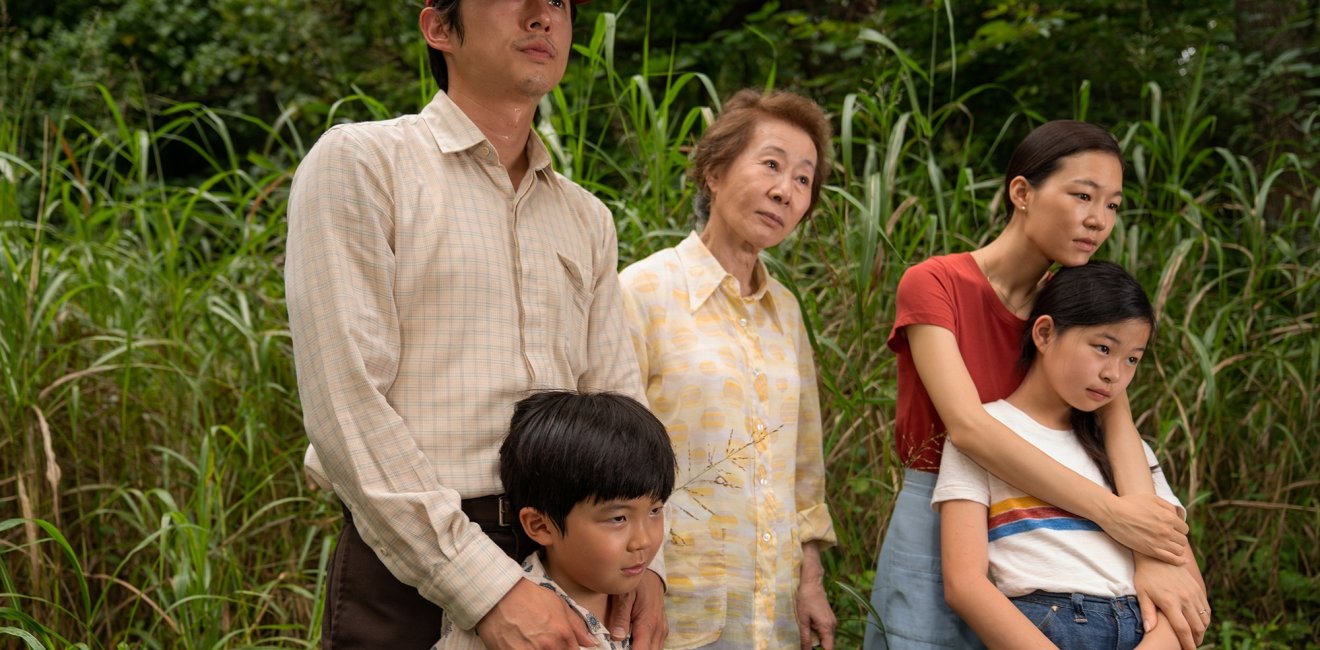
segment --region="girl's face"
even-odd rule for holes
[[[1050,316],[1042,316],[1033,325],[1032,335],[1039,351],[1035,364],[1040,366],[1046,380],[1063,404],[1082,411],[1090,412],[1100,408],[1125,391],[1134,376],[1137,365],[1143,355],[1151,333],[1151,326],[1147,321],[1137,319],[1093,326],[1075,326],[1058,333]]]
[[[1078,266],[1086,263],[1109,235],[1116,221],[1117,211],[1122,199],[1122,165],[1116,157],[1109,153],[1090,151],[1059,159],[1059,167],[1041,185],[1032,187],[1023,177],[1015,178],[1010,187],[1017,213],[1024,217],[1026,237],[1048,259],[1066,266]]]

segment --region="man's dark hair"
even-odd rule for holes
[[[670,497],[676,478],[676,463],[671,441],[662,423],[644,406],[628,396],[608,392],[544,391],[532,395],[516,403],[508,435],[500,450],[500,474],[509,504],[514,515],[529,506],[547,516],[565,534],[566,517],[575,505],[649,496],[663,502]],[[527,539],[521,525],[515,524],[515,531],[529,549],[536,546]]]
[[[434,9],[439,15],[442,22],[448,26],[454,38],[461,44],[464,39],[464,31],[459,8],[462,0],[426,0],[426,5]],[[427,45],[429,65],[434,79],[440,90],[448,92],[448,81],[447,66],[442,52]],[[569,3],[570,20],[576,19],[577,14],[576,3],[572,0],[565,0]]]

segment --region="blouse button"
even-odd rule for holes
[[[738,322],[741,327],[746,328],[748,324],[748,322],[746,318],[740,318]]]

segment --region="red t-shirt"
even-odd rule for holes
[[[954,334],[962,357],[983,403],[1006,398],[1021,382],[1024,373],[1018,368],[1022,334],[1027,324],[1004,306],[969,252],[931,258],[907,270],[898,284],[896,318],[887,342],[898,358],[898,384],[896,426],[896,444],[900,459],[908,467],[931,472],[938,471],[946,429],[917,373],[903,328],[915,324],[929,324],[945,328]]]

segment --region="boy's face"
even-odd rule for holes
[[[619,594],[634,591],[660,547],[664,524],[664,503],[647,496],[638,498],[595,503],[587,501],[576,504],[566,518],[566,535],[551,525],[546,544],[547,572],[574,600],[581,600],[593,594]]]

